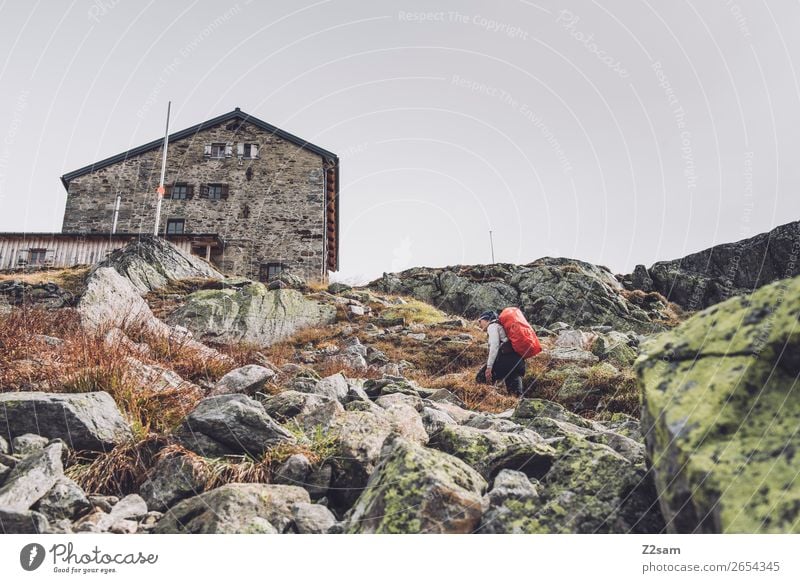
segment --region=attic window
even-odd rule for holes
[[[166,235],[179,235],[184,233],[185,219],[168,219],[166,227]]]
[[[212,143],[206,145],[204,149],[204,155],[207,157],[216,159],[230,157],[232,156],[232,144],[228,143]]]
[[[239,143],[237,146],[237,153],[238,157],[246,159],[255,159],[259,157],[259,148],[258,144],[252,143]]]

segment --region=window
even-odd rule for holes
[[[238,157],[242,158],[253,159],[258,158],[259,148],[257,144],[251,143],[239,143],[237,147],[237,153]]]
[[[45,265],[47,251],[46,249],[38,248],[30,248],[28,256],[28,265]]]
[[[193,186],[185,183],[176,183],[170,187],[169,192],[169,198],[173,200],[182,200],[191,199],[193,194]]]
[[[274,280],[281,273],[283,265],[280,263],[274,262],[269,263],[261,264],[259,277],[260,281],[264,282],[268,282]]]
[[[209,190],[208,197],[212,200],[220,200],[222,197],[223,185],[219,184],[211,184],[208,186]]]
[[[185,219],[167,219],[166,234],[169,235],[178,235],[184,233]]]
[[[211,145],[211,158],[223,158],[225,155],[225,143],[216,143]]]
[[[201,196],[213,200],[218,200],[227,199],[229,190],[227,184],[221,183],[209,183],[201,187]]]
[[[210,144],[206,144],[204,148],[204,156],[210,158],[226,158],[232,156],[233,143],[212,143]]]

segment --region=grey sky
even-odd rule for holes
[[[172,129],[178,130],[239,107],[245,111],[339,154],[342,161],[340,271],[334,278],[360,281],[403,268],[491,262],[488,231],[493,230],[496,261],[524,263],[546,255],[572,257],[606,265],[617,272],[749,236],[800,217],[800,82],[794,65],[800,52],[800,4],[787,1],[537,1],[459,2],[275,1],[22,1],[6,0],[0,8],[0,231],[60,231],[65,195],[59,179],[63,173],[160,137],[168,99],[173,101]]]

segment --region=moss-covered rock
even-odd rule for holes
[[[335,318],[335,308],[306,298],[301,292],[291,289],[268,290],[262,283],[252,283],[236,289],[199,290],[188,296],[186,303],[170,316],[170,323],[184,326],[203,340],[226,343],[246,342],[266,346],[291,335],[298,330],[307,327],[332,323]]]
[[[536,513],[542,504],[541,498],[536,485],[523,473],[510,470],[501,470],[495,479],[491,489],[483,499],[485,509],[481,523],[480,532],[490,534],[515,534],[538,533],[546,532],[537,519]]]
[[[613,332],[607,335],[601,335],[597,338],[592,346],[592,353],[599,357],[601,361],[609,362],[615,365],[624,367],[632,365],[638,355],[638,350],[631,343],[630,338],[626,335],[617,332]]]
[[[800,372],[800,277],[771,284],[748,296],[736,297],[702,311],[671,332],[660,335],[644,344],[636,366],[643,392],[642,430],[646,437],[648,455],[654,469],[661,507],[672,532],[800,532],[800,484],[795,457],[800,441],[797,430],[800,413],[800,394],[797,390],[797,379]]]
[[[472,319],[489,307],[500,308],[511,305],[519,306],[528,320],[537,328],[559,321],[567,322],[575,326],[606,324],[620,330],[634,330],[646,333],[663,330],[663,325],[653,319],[650,314],[626,299],[621,285],[607,268],[572,259],[560,258],[542,258],[526,265],[503,264],[455,266],[439,268],[416,267],[399,273],[385,273],[381,278],[370,283],[370,288],[388,293],[410,295],[447,312]]]
[[[383,444],[392,430],[391,422],[382,415],[367,411],[348,411],[336,418],[330,430],[331,434],[337,436],[333,475],[332,489],[330,499],[333,506],[341,510],[349,509],[361,493],[379,461]]]
[[[154,532],[160,534],[213,534],[228,533],[247,534],[284,532],[291,524],[293,520],[292,510],[295,503],[310,503],[308,492],[301,487],[287,485],[231,483],[180,502],[168,510],[156,525]]]
[[[444,453],[417,445],[399,437],[386,442],[381,461],[355,505],[347,523],[346,531],[350,533],[471,533],[479,526],[482,511],[481,497],[487,486],[486,481],[474,470],[457,458]]]
[[[656,502],[655,489],[643,463],[633,463],[607,446],[589,441],[581,437],[570,436],[563,439],[562,454],[541,482],[543,504],[535,511],[540,530],[535,532],[578,533],[658,533],[665,527]]]
[[[538,435],[532,431],[504,432],[459,425],[446,425],[434,436],[431,446],[457,457],[478,471],[487,479],[491,479],[502,469],[519,470],[532,477],[539,478],[545,475],[553,463],[557,452]]]

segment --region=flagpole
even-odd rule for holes
[[[161,208],[163,197],[165,193],[165,176],[167,155],[169,128],[169,121],[171,104],[171,100],[168,104],[165,134],[163,148],[162,163],[159,187],[157,190],[157,200],[155,221],[154,230],[154,236],[158,237],[159,226],[160,222]]]

